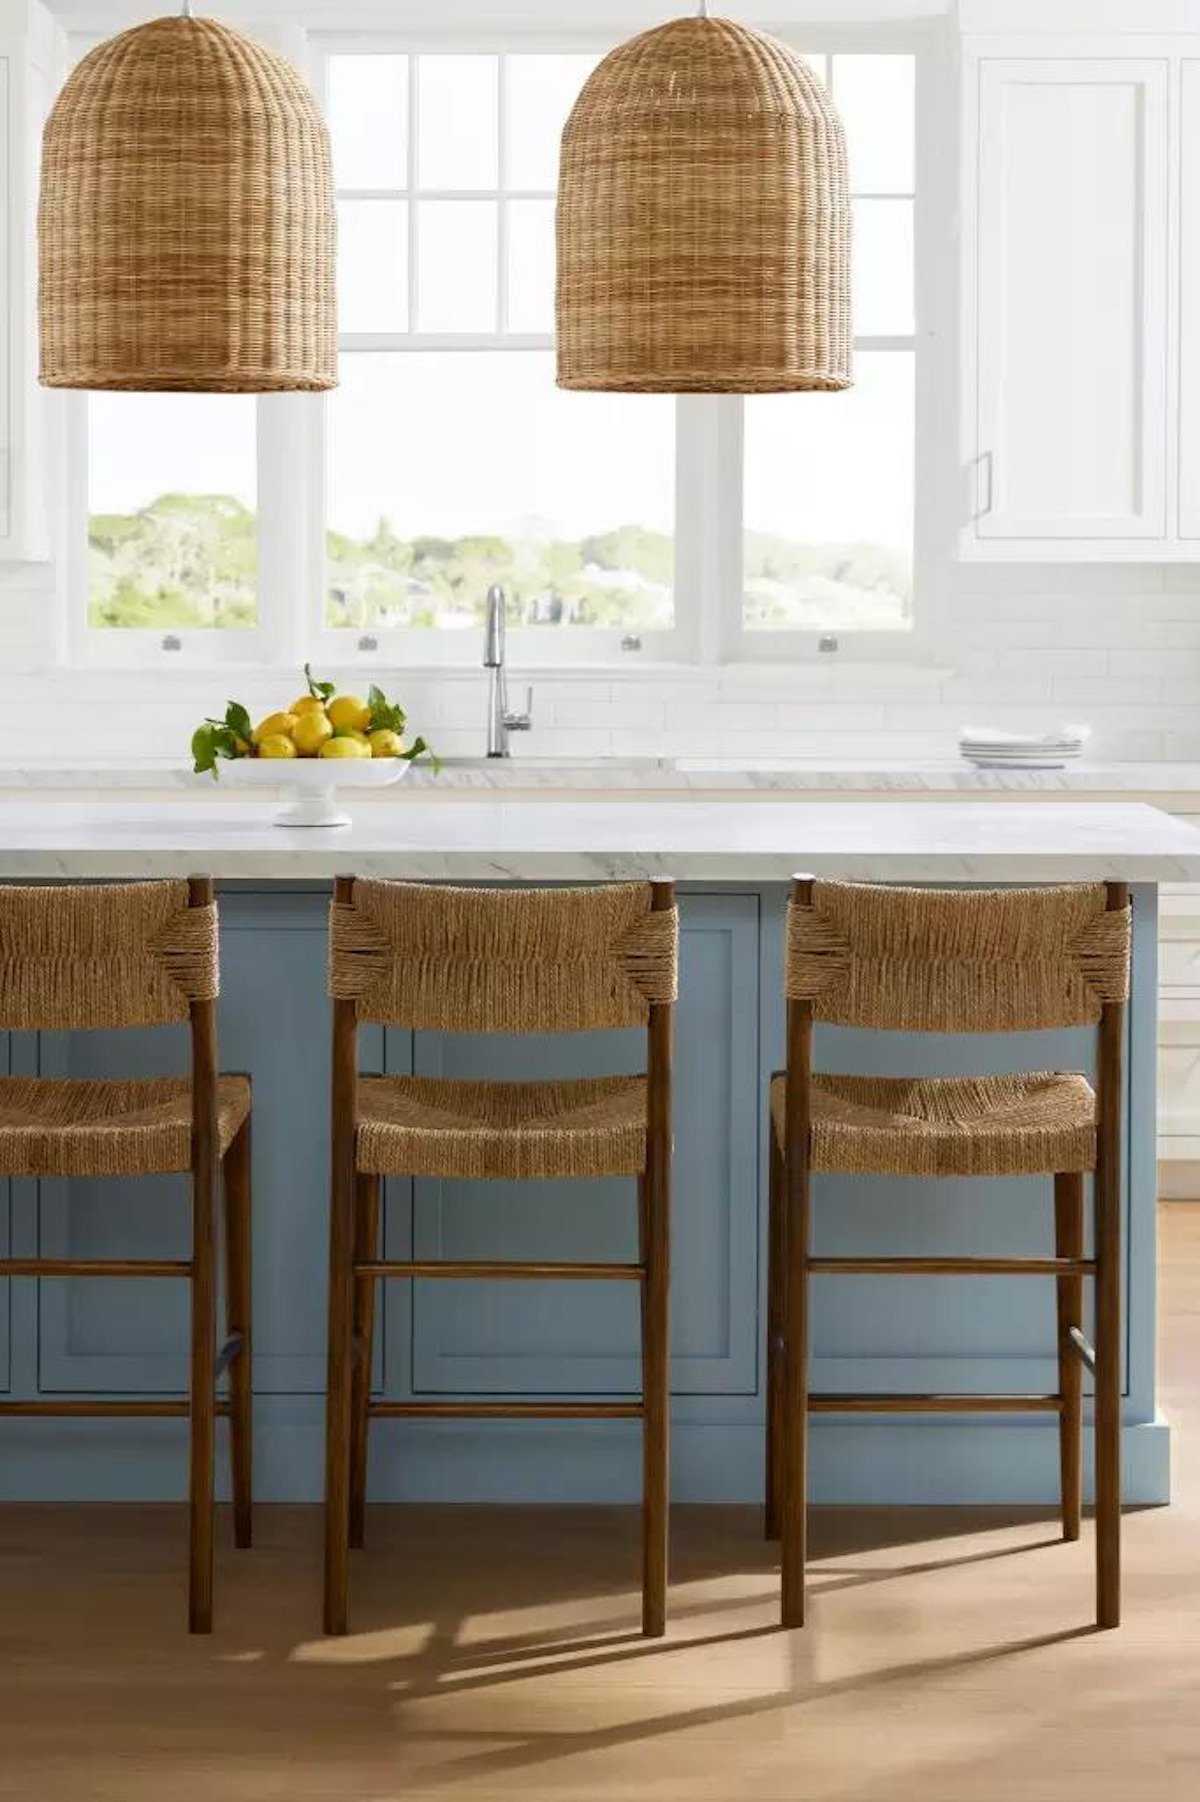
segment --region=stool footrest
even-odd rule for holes
[[[640,1281],[644,1276],[643,1265],[630,1263],[535,1262],[506,1260],[475,1261],[421,1260],[368,1260],[355,1263],[354,1274],[358,1277],[394,1277],[468,1280],[479,1279],[623,1280]]]
[[[559,1403],[555,1402],[466,1402],[454,1401],[416,1402],[380,1400],[371,1402],[368,1412],[373,1418],[443,1418],[566,1419],[642,1418],[644,1411],[642,1402]]]
[[[846,1413],[869,1412],[894,1413],[1003,1413],[1058,1412],[1062,1405],[1059,1395],[1033,1394],[1027,1395],[913,1394],[887,1394],[827,1393],[808,1396],[808,1411],[815,1413]]]
[[[0,1277],[189,1277],[192,1271],[191,1262],[184,1260],[145,1260],[0,1257]]]
[[[0,1417],[31,1418],[186,1418],[189,1413],[189,1401],[179,1398],[125,1399],[121,1398],[44,1398],[25,1400],[0,1400]],[[216,1413],[223,1416],[229,1414],[229,1403],[224,1397],[216,1400]]]
[[[1083,1258],[1015,1258],[993,1257],[965,1258],[861,1258],[813,1257],[808,1260],[808,1269],[812,1274],[851,1275],[1031,1275],[1082,1276],[1095,1275],[1095,1260]]]

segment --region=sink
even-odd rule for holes
[[[602,773],[606,771],[671,769],[677,766],[674,759],[649,756],[591,756],[573,755],[543,756],[515,753],[508,759],[495,759],[484,756],[446,756],[439,760],[447,770],[502,770],[515,773],[522,769],[538,771],[581,771]]]

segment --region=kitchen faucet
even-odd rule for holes
[[[527,690],[526,711],[519,714],[511,713],[508,708],[505,654],[506,599],[504,589],[495,583],[487,590],[483,665],[490,673],[487,730],[487,757],[492,758],[509,758],[508,736],[512,731],[530,731],[532,723],[532,685]]]

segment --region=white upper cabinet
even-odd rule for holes
[[[1179,283],[1180,297],[1179,330],[1178,532],[1193,557],[1200,557],[1200,449],[1200,59],[1186,58],[1182,63],[1180,81],[1180,134]]]
[[[4,545],[12,536],[12,466],[10,422],[10,366],[13,354],[11,304],[11,267],[6,253],[3,272],[6,279],[0,285],[0,545]],[[9,58],[0,54],[0,242],[7,248],[11,240],[8,163],[9,119]]]
[[[1167,58],[983,56],[965,60],[966,119],[964,425],[967,470],[963,551],[969,557],[1038,560],[1156,556],[1173,529],[1168,516],[1168,141],[1171,64]]]

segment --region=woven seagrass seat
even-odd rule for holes
[[[1082,1503],[1082,1374],[1085,1366],[1095,1373],[1096,1620],[1102,1628],[1118,1625],[1120,1609],[1120,1242],[1124,1005],[1130,983],[1131,922],[1127,887],[1119,883],[995,890],[895,888],[797,878],[793,884],[786,934],[787,1066],[770,1084],[766,1528],[781,1539],[781,1616],[785,1627],[804,1624],[809,1414],[1046,1413],[1057,1415],[1063,1537],[1079,1538]],[[1052,1276],[1055,1282],[1058,1384],[1049,1394],[809,1392],[809,1291],[813,1277],[955,1277]],[[826,1173],[914,1178],[1046,1178],[1053,1195],[1053,1256],[814,1256],[811,1249],[814,1179]],[[1082,1072],[889,1077],[813,1071],[816,1023],[910,1034],[991,1035],[1092,1027],[1096,1085]],[[1084,1255],[1085,1178],[1092,1177],[1095,1253]],[[1094,1278],[1095,1346],[1084,1335],[1084,1282]],[[970,1070],[970,1049],[955,1047],[955,1069]],[[839,1205],[853,1205],[839,1186]]]
[[[218,918],[211,879],[114,884],[0,887],[0,1033],[39,1033],[186,1026],[191,1046],[188,1076],[143,1078],[0,1077],[0,1178],[67,1179],[183,1174],[190,1178],[191,1257],[93,1258],[70,1255],[0,1256],[0,1278],[181,1279],[188,1285],[191,1321],[188,1394],[67,1397],[37,1393],[0,1398],[1,1417],[184,1419],[188,1425],[188,1624],[195,1633],[212,1627],[215,1423],[218,1413],[229,1416],[234,1535],[238,1547],[250,1545],[252,1529],[251,1238],[251,1086],[248,1076],[218,1074],[216,1005],[219,986]],[[216,1336],[218,1214],[223,1190],[226,1335],[218,1351]],[[129,1197],[125,1189],[87,1203],[121,1209]],[[229,1396],[217,1400],[217,1382],[226,1376]]]
[[[875,1078],[822,1074],[812,1077],[811,1166],[814,1172],[869,1173],[934,1177],[1019,1175],[1092,1170],[1095,1160],[1095,1097],[1089,1082],[1079,1074],[1047,1072],[1024,1075],[972,1078]],[[785,1137],[786,1079],[781,1073],[771,1083],[771,1110],[778,1143]]]
[[[642,1429],[642,1628],[650,1636],[665,1631],[668,1529],[670,1077],[678,934],[673,885],[667,882],[611,884],[592,888],[486,889],[338,878],[330,920],[333,1136],[326,1462],[325,1631],[347,1631],[350,1548],[363,1545],[369,1421],[374,1417],[638,1420]],[[641,1302],[641,1396],[609,1399],[372,1398],[370,1387],[377,1282],[391,1278],[636,1284]],[[382,1179],[387,1175],[437,1179],[636,1178],[639,1256],[623,1262],[382,1256],[379,1251]],[[555,1035],[642,1027],[645,1037],[645,1073],[536,1081],[423,1076],[359,1076],[357,1040],[360,1021],[447,1034]],[[562,1203],[587,1206],[587,1191]]]
[[[644,1169],[646,1153],[646,1083],[641,1076],[534,1082],[501,1081],[477,1082],[406,1076],[363,1078],[359,1088],[358,1168],[365,1173],[476,1178],[536,1178],[638,1175]]]
[[[0,1078],[0,1175],[50,1177],[132,1175],[189,1171],[192,1158],[192,1087],[187,1079],[162,1078],[126,1081],[41,1078]],[[230,1075],[218,1078],[216,1096],[219,1149],[223,1156],[250,1112],[251,1094],[248,1078]]]

